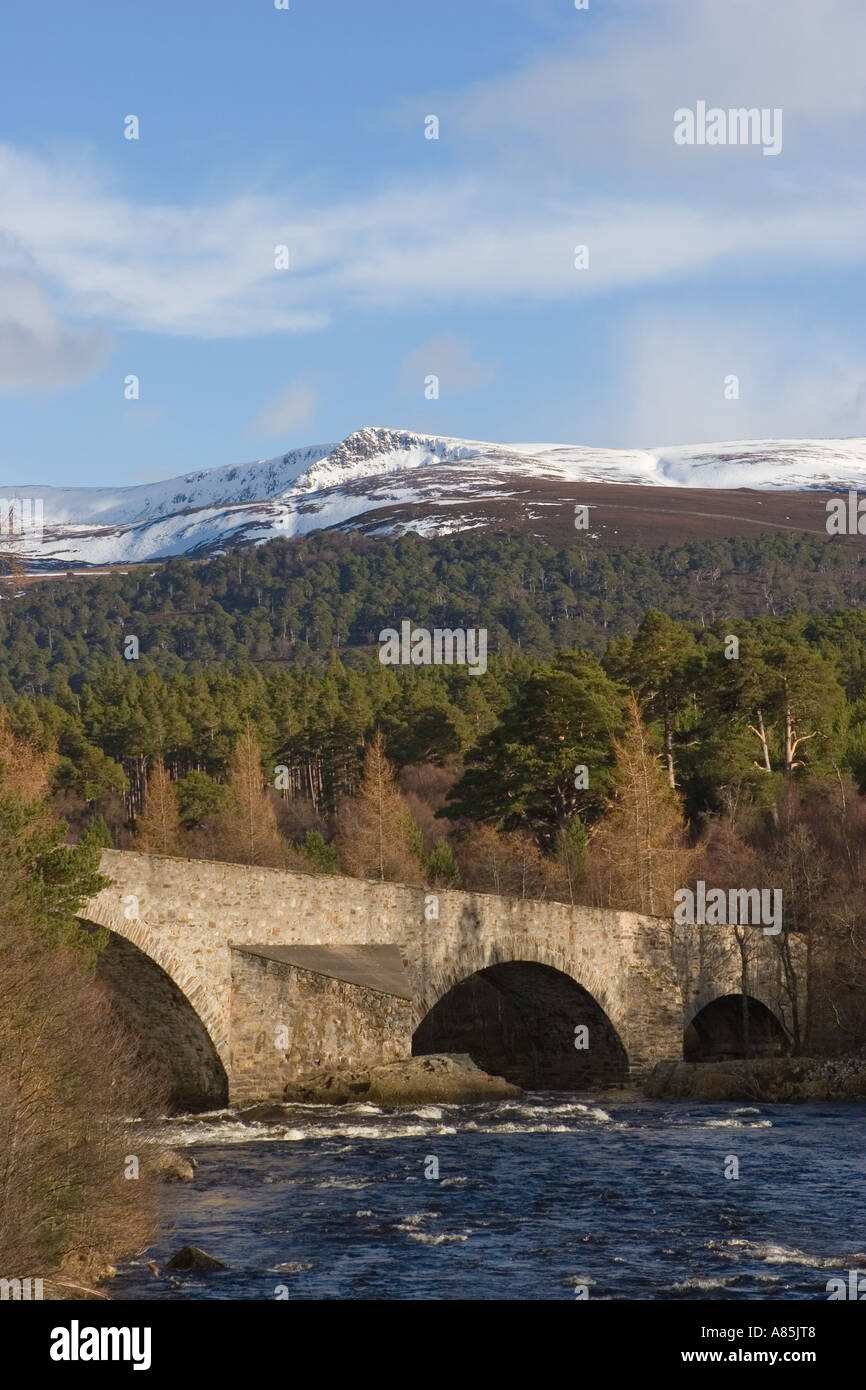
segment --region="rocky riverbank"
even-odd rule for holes
[[[696,1063],[668,1061],[657,1064],[644,1086],[644,1094],[652,1099],[707,1101],[745,1100],[772,1103],[824,1100],[831,1101],[866,1100],[866,1056],[843,1056],[834,1058],[763,1058]]]
[[[76,1250],[68,1255],[58,1269],[43,1277],[41,1297],[48,1301],[85,1300],[99,1300],[110,1298],[111,1294],[98,1285],[110,1284],[116,1273],[116,1267],[98,1250]],[[192,1182],[195,1174],[195,1160],[176,1150],[158,1144],[143,1146],[140,1172],[143,1180],[157,1183]]]

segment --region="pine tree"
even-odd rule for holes
[[[668,783],[671,788],[676,786],[673,743],[675,718],[687,698],[698,669],[698,649],[694,638],[688,628],[655,609],[650,609],[642,622],[629,652],[627,668],[624,675],[643,703],[645,710],[661,720],[663,731],[663,753]]]
[[[145,853],[177,855],[180,845],[180,819],[177,795],[161,757],[156,757],[152,765],[146,783],[143,809],[137,820],[137,831],[135,848]]]
[[[181,824],[187,828],[199,828],[211,817],[216,815],[224,808],[227,798],[227,788],[201,770],[193,769],[175,783],[178,799]]]
[[[569,902],[574,903],[577,895],[584,886],[587,872],[587,831],[579,816],[575,815],[564,829],[559,832],[554,843],[554,859],[560,871],[565,893]]]
[[[99,849],[115,847],[113,835],[102,814],[97,814],[88,821],[79,839],[79,844],[93,846]]]
[[[421,883],[420,836],[409,810],[395,782],[393,768],[386,756],[384,738],[379,730],[365,749],[363,772],[357,796],[342,803],[338,818],[337,844],[343,869],[352,876],[413,883]]]
[[[612,781],[611,733],[621,722],[621,693],[589,653],[564,652],[548,663],[534,667],[521,682],[494,729],[482,736],[467,755],[465,773],[453,789],[440,815],[453,819],[483,821],[507,830],[528,827],[547,846],[576,813],[587,818],[602,807]]]
[[[768,644],[768,657],[776,677],[774,697],[782,743],[783,771],[789,779],[794,771],[808,763],[815,770],[819,770],[822,753],[833,747],[833,724],[839,718],[844,697],[833,664],[803,641],[795,642],[786,641]]]
[[[425,859],[425,864],[428,884],[435,887],[455,888],[460,886],[460,874],[458,866],[447,840],[439,839]]]
[[[85,960],[91,960],[104,942],[100,936],[83,932],[77,919],[81,900],[98,893],[109,881],[98,874],[100,848],[84,836],[76,845],[66,844],[67,824],[51,817],[48,799],[50,777],[55,761],[54,753],[41,750],[34,741],[17,739],[10,730],[4,710],[0,709],[0,942],[16,939],[20,932],[34,929],[54,947],[73,945]]]
[[[310,868],[319,873],[337,873],[339,869],[339,857],[335,846],[325,841],[320,831],[309,830],[296,848],[306,862],[306,867]]]

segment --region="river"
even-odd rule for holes
[[[286,1106],[279,1122],[248,1124],[229,1111],[167,1119],[159,1138],[197,1161],[195,1181],[161,1188],[160,1228],[152,1250],[119,1271],[109,1290],[116,1299],[575,1299],[584,1287],[590,1299],[826,1299],[830,1275],[866,1265],[864,1108],[855,1104],[754,1105],[677,1103],[607,1095],[600,1100],[536,1092],[514,1101],[476,1106],[428,1106],[388,1113],[364,1104],[342,1107]],[[223,1260],[229,1269],[209,1274],[150,1272],[188,1242]]]

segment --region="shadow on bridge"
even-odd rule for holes
[[[413,1056],[438,1052],[467,1052],[479,1067],[527,1089],[576,1090],[587,1086],[618,1084],[628,1079],[629,1057],[615,1028],[592,995],[568,975],[548,965],[530,961],[515,961],[488,966],[453,986],[424,1017],[413,1036]]]

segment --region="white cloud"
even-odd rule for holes
[[[76,311],[127,328],[208,337],[243,336],[250,333],[308,331],[327,321],[320,311],[295,306],[289,282],[279,280],[294,273],[274,269],[274,246],[287,242],[302,259],[312,236],[301,221],[289,222],[281,202],[246,196],[229,198],[214,206],[144,204],[112,194],[90,169],[36,159],[3,144],[0,149],[0,263],[25,264],[58,288]]]
[[[315,415],[319,402],[319,390],[309,382],[299,381],[288,385],[277,397],[262,407],[250,428],[255,435],[270,437],[285,434],[308,423]]]
[[[87,379],[101,367],[109,348],[108,335],[101,327],[91,326],[79,330],[71,327],[59,318],[41,287],[28,278],[15,275],[0,277],[0,391],[13,392],[31,388],[53,390],[73,387]]]
[[[748,274],[778,267],[856,264],[866,259],[862,229],[866,212],[866,181],[852,177],[827,184],[807,197],[790,185],[773,199],[713,207],[676,194],[642,199],[583,193],[531,194],[492,177],[396,190],[287,217],[285,199],[240,196],[209,207],[158,207],[112,196],[86,177],[29,159],[0,146],[0,264],[25,261],[48,283],[69,313],[128,329],[216,338],[308,331],[325,325],[338,309],[535,299],[558,300],[693,277],[724,266]],[[273,269],[273,247],[283,243],[290,247],[291,269]],[[574,270],[573,246],[590,245],[590,270]]]
[[[456,96],[430,97],[431,109],[447,111],[462,135],[486,142],[509,164],[525,162],[528,150],[535,171],[552,167],[561,178],[564,168],[634,169],[651,174],[687,170],[689,179],[719,180],[737,161],[767,166],[757,150],[701,151],[702,158],[687,158],[672,143],[672,111],[702,98],[723,107],[782,107],[787,125],[786,147],[800,163],[820,152],[823,165],[866,145],[862,116],[866,111],[866,87],[862,75],[862,54],[866,46],[866,7],[858,0],[724,0],[642,0],[641,5],[611,7],[604,24],[589,26],[579,14],[555,48],[532,59],[512,73],[475,83]]]

